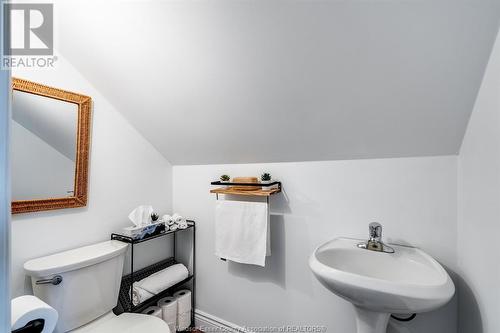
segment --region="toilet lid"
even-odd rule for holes
[[[90,324],[71,332],[78,333],[114,333],[118,332],[123,333],[170,333],[169,327],[162,319],[152,316],[142,314],[130,313],[123,313],[123,314],[109,318],[106,320],[97,320]]]

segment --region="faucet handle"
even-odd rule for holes
[[[369,224],[369,234],[370,240],[380,241],[382,237],[382,226],[380,223],[376,222],[373,222]]]

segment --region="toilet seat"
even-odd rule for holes
[[[134,313],[124,313],[117,316],[116,317],[112,312],[70,332],[73,333],[114,333],[118,332],[123,333],[170,333],[170,330],[167,324],[161,319],[153,316]]]

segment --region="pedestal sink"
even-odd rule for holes
[[[361,240],[338,238],[319,246],[310,257],[309,264],[312,271],[319,281],[330,291],[352,303],[356,311],[357,333],[385,333],[390,314],[404,314],[425,312],[433,310],[447,303],[455,292],[454,284],[447,273],[439,263],[420,249],[411,247],[391,245],[395,253],[379,252],[357,247]]]

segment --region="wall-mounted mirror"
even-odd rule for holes
[[[85,206],[87,202],[87,182],[90,135],[90,109],[91,101],[90,97],[46,86],[25,80],[13,78],[12,107],[12,146],[11,150],[12,164],[12,214],[46,210],[78,207]]]

